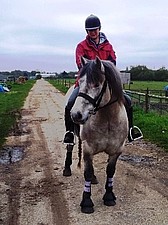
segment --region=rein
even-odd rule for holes
[[[110,101],[106,104],[105,105],[100,107],[99,105],[100,105],[102,98],[107,87],[107,81],[105,80],[101,91],[97,97],[95,98],[93,98],[86,94],[81,92],[79,92],[78,96],[82,97],[90,102],[94,107],[92,114],[95,114],[97,110],[98,111],[100,109],[105,108],[105,107],[110,105],[118,101],[118,98],[114,100],[110,99]]]

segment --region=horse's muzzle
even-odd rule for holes
[[[71,113],[71,117],[74,123],[79,124],[83,124],[87,121],[88,117],[83,117],[83,114],[82,116],[81,112],[78,111],[74,113],[72,111]]]

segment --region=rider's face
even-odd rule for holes
[[[99,29],[98,27],[97,29],[89,30],[87,30],[87,32],[90,38],[94,40],[98,38],[100,30]]]

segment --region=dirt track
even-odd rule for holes
[[[77,155],[77,146],[74,147],[73,156],[72,176],[67,178],[62,176],[63,166],[64,168],[65,147],[62,143],[63,134],[65,130],[63,118],[64,104],[64,96],[47,82],[43,80],[38,80],[30,92],[22,111],[22,118],[19,123],[19,135],[15,136],[10,135],[5,145],[12,147],[20,147],[24,149],[23,160],[5,165],[0,165],[0,224],[5,225],[92,225],[160,225],[168,225],[168,175],[167,156],[159,149],[154,145],[148,144],[141,140],[133,144],[127,144],[123,155],[118,162],[115,176],[114,191],[117,196],[117,204],[113,207],[108,207],[103,205],[102,197],[104,193],[105,171],[107,156],[103,154],[97,155],[94,160],[95,168],[95,172],[100,184],[92,186],[92,196],[95,206],[95,213],[88,215],[80,213],[80,204],[84,181],[82,170],[77,169],[78,156]]]

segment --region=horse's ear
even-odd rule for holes
[[[88,61],[88,60],[82,56],[81,59],[82,68]]]
[[[97,55],[95,61],[99,69],[100,69],[104,74],[105,70],[104,66],[102,62],[98,56]]]

